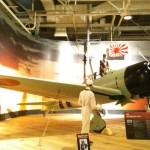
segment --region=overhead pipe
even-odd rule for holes
[[[31,33],[24,25],[16,16],[9,8],[3,1],[4,0],[0,0],[0,2],[4,7],[12,16],[12,18],[13,16],[15,20],[22,26],[24,30],[28,32],[30,35]]]
[[[58,0],[61,4],[72,11],[73,11],[73,9],[64,4],[61,0]]]
[[[132,22],[139,27],[148,35],[150,35],[150,33],[146,30],[145,29],[145,28],[141,26],[137,23],[132,20],[130,21]]]
[[[71,10],[73,18],[73,24],[75,32],[75,38],[76,36],[76,25],[75,21],[74,10],[66,5],[60,0],[58,0],[62,5],[70,10]],[[76,6],[76,2],[75,0],[75,4]],[[69,4],[69,1],[68,2]]]
[[[32,9],[31,7],[32,11],[34,11],[34,6],[35,8],[34,1],[35,0],[32,0],[32,7],[31,5]]]
[[[89,16],[87,16],[87,40],[84,44],[84,61],[83,59],[84,63],[84,83],[86,83],[86,67],[87,57],[87,53],[89,49],[90,33],[89,35]],[[88,14],[89,12],[89,3],[87,6]]]
[[[67,13],[64,13],[60,11],[56,11],[58,12],[56,13],[52,11],[38,11],[37,17],[38,16],[42,17],[49,16],[65,16],[63,17],[67,16],[71,16],[74,15],[75,17],[86,16],[102,16],[106,15],[104,16],[113,15],[118,15],[121,13],[115,12],[109,12],[111,11],[103,12],[99,12],[85,13],[81,12],[83,13],[78,12],[80,13],[72,13],[72,10],[70,14],[69,12],[71,11],[67,11]],[[134,15],[149,15],[150,12],[149,9],[144,9],[140,11],[143,11],[141,12],[132,12],[129,14]]]
[[[121,13],[121,17],[118,24],[116,30],[117,28],[117,31],[120,26],[122,22],[123,18],[126,14],[128,8],[130,4],[130,1],[132,0],[128,0],[126,4],[125,5],[125,0],[123,0],[123,10],[125,10]]]
[[[37,24],[35,23],[37,23],[36,12],[33,11],[36,11],[34,9],[35,5],[34,4],[34,0],[32,0],[32,4],[31,8],[32,12],[34,12],[34,20],[33,27],[31,28],[26,28],[29,30],[34,30],[35,29]]]
[[[113,7],[119,11],[119,8],[111,2],[110,1],[106,1],[113,6]]]
[[[89,30],[90,26],[90,18],[89,17],[91,16],[87,16],[87,52],[89,50],[89,46],[90,38],[90,28]],[[90,5],[88,3],[87,8],[88,13],[90,13]]]

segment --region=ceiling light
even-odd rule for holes
[[[123,19],[128,20],[132,19],[132,16],[128,15],[123,17],[125,18]]]

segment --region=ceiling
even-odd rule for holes
[[[0,0],[0,8],[3,9],[8,16],[13,18],[14,22],[21,28],[30,34],[42,37],[43,38],[59,40],[80,41],[114,41],[118,40],[135,41],[150,40],[150,0],[3,0],[5,1]],[[124,16],[132,14],[132,20],[124,20]]]

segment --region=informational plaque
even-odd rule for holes
[[[126,131],[126,135],[127,139],[150,139],[150,112],[125,112],[125,121]]]
[[[77,134],[77,140],[78,146],[78,150],[90,150],[89,137],[89,135],[87,134]]]

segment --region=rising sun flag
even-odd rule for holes
[[[123,60],[125,55],[128,54],[128,45],[126,44],[111,44],[108,50],[108,59],[116,59]]]

